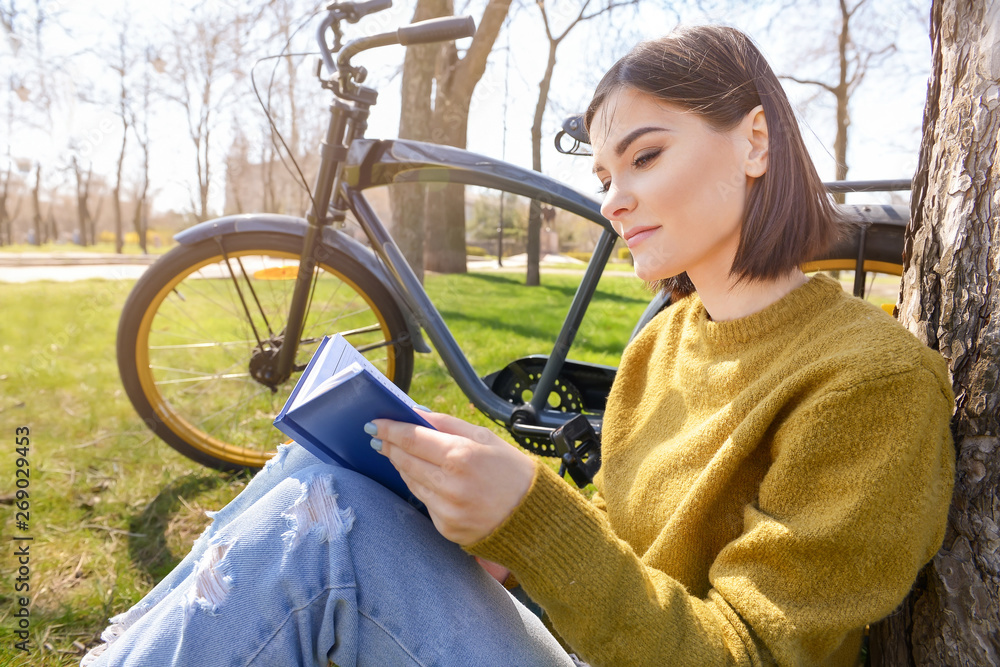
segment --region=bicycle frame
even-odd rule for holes
[[[543,174],[465,150],[414,141],[358,138],[345,145],[351,130],[363,131],[368,112],[335,100],[314,196],[315,206],[308,219],[266,214],[232,216],[204,223],[177,234],[178,243],[193,243],[210,236],[221,236],[242,231],[278,231],[303,237],[303,258],[319,259],[316,254],[323,245],[341,249],[359,260],[390,290],[409,325],[412,343],[417,351],[429,352],[420,334],[424,330],[462,391],[479,410],[521,436],[546,436],[574,415],[545,409],[553,386],[567,362],[568,353],[617,238],[596,201]],[[497,396],[475,371],[385,227],[363,194],[367,188],[407,182],[457,183],[493,188],[535,199],[574,213],[602,227],[602,232],[529,403],[518,407]],[[854,237],[844,240],[863,257],[865,238],[880,234],[884,228],[904,225],[908,216],[901,206],[841,206],[847,218],[859,224]],[[309,265],[300,270],[281,350],[288,355],[286,372],[290,372],[299,333],[291,333],[304,319],[312,271]],[[873,191],[908,188],[905,180],[827,184],[830,191]],[[369,239],[370,248],[331,225],[350,210]],[[633,335],[666,304],[666,296],[653,299],[637,324]],[[330,208],[334,179],[338,180],[336,206]],[[856,295],[863,285],[863,271],[857,271]],[[332,217],[315,215],[317,210],[332,210]],[[592,426],[600,433],[600,418],[592,418]]]
[[[279,383],[294,372],[294,360],[309,300],[315,265],[324,246],[340,248],[359,259],[391,292],[408,322],[411,342],[418,351],[428,351],[419,333],[425,332],[462,391],[479,410],[521,436],[546,436],[575,415],[548,409],[548,401],[561,372],[567,367],[568,353],[618,237],[608,221],[600,214],[600,203],[538,172],[456,148],[407,140],[376,140],[364,138],[371,106],[377,102],[377,91],[359,85],[361,69],[350,66],[350,57],[364,49],[400,42],[392,33],[363,38],[344,46],[336,65],[323,39],[324,31],[333,25],[339,46],[339,21],[350,14],[331,14],[318,30],[326,69],[338,75],[322,83],[336,95],[330,107],[331,114],[312,195],[312,207],[305,220],[269,215],[231,217],[204,223],[177,236],[179,242],[193,242],[207,236],[221,236],[251,227],[303,236],[303,251],[284,333],[267,344],[278,347],[272,373]],[[498,395],[478,376],[386,228],[364,196],[364,189],[404,182],[440,182],[486,187],[527,197],[569,211],[602,227],[602,232],[528,404],[516,406]],[[850,218],[860,221],[859,268],[863,267],[865,233],[881,224],[897,224],[900,212],[887,207],[855,207]],[[370,249],[333,226],[344,221],[350,211],[369,239]],[[664,305],[665,298],[654,299],[636,327],[636,331]],[[378,1],[357,5],[367,14],[385,3]],[[600,430],[600,417],[589,418],[596,431]],[[406,29],[421,31],[430,42],[426,29],[415,25]],[[863,287],[863,269],[854,290]],[[345,6],[333,6],[338,11],[355,11]]]
[[[617,239],[617,235],[607,220],[602,216],[597,202],[542,174],[491,158],[455,148],[413,141],[360,139],[353,142],[346,160],[342,190],[349,206],[370,240],[373,249],[385,264],[394,284],[404,296],[407,308],[425,331],[451,374],[467,397],[485,414],[527,435],[536,431],[525,427],[535,424],[546,432],[563,424],[568,414],[545,409],[548,400]],[[576,214],[602,227],[602,232],[529,403],[516,407],[497,396],[475,372],[409,265],[363,195],[364,189],[394,183],[419,182],[457,183],[492,188],[538,200]]]

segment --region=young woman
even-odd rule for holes
[[[348,471],[319,463],[300,448],[286,449],[220,514],[183,563],[136,607],[113,621],[95,664],[310,664],[573,665],[554,638],[487,576],[522,587],[545,611],[561,641],[591,665],[854,665],[858,660],[864,627],[892,612],[942,542],[955,469],[949,423],[953,400],[945,364],[879,309],[846,295],[832,278],[806,278],[797,268],[834,236],[833,212],[801,140],[790,106],[769,66],[745,35],[733,29],[703,26],[639,45],[607,73],[585,116],[605,197],[602,211],[629,244],[638,277],[672,292],[677,302],[652,321],[626,349],[605,413],[602,467],[593,501],[488,430],[439,413],[427,416],[437,431],[381,420],[367,426],[374,448],[390,458],[414,493],[428,505],[434,528],[386,490]]]

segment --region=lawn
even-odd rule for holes
[[[3,363],[0,367],[0,428],[10,447],[0,497],[8,518],[0,525],[0,540],[7,545],[0,582],[0,665],[76,665],[85,648],[94,644],[108,617],[129,607],[180,560],[192,541],[206,526],[205,510],[218,508],[238,493],[247,482],[247,475],[217,473],[190,462],[148,433],[123,394],[115,365],[114,340],[118,318],[131,284],[113,281],[0,285],[0,341]],[[525,288],[516,274],[478,273],[459,276],[428,276],[427,289],[476,370],[483,375],[522,355],[549,352],[580,275],[544,275],[542,288]],[[614,365],[636,319],[650,297],[635,278],[605,276],[570,357]],[[437,355],[418,355],[411,396],[432,408],[488,425],[457,389]],[[20,468],[30,470],[26,498],[16,498],[16,428],[28,428],[30,441]],[[20,596],[29,597],[31,656],[14,650]],[[17,564],[12,543],[30,545],[30,591],[16,593]],[[30,503],[26,531],[16,526],[17,501]],[[31,537],[32,541],[15,543],[13,537]]]

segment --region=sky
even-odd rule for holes
[[[892,65],[871,72],[853,100],[849,179],[910,178],[916,165],[929,59],[929,44],[920,15],[900,13],[900,0],[870,0],[878,10],[865,27],[876,35],[898,32],[899,49]],[[530,167],[530,127],[548,44],[535,8],[531,5],[514,9],[498,39],[487,70],[474,95],[468,137],[468,149]],[[543,171],[585,193],[595,194],[598,185],[588,158],[563,156],[554,151],[552,140],[565,114],[583,109],[603,71],[639,40],[669,33],[678,18],[661,3],[646,0],[638,14],[615,26],[602,19],[578,26],[561,46],[543,134]],[[52,53],[73,54],[60,78],[77,93],[91,96],[114,87],[114,74],[102,66],[90,52],[112,46],[105,18],[127,7],[137,24],[138,39],[184,14],[181,0],[153,3],[118,0],[69,2],[50,0],[45,6],[73,31],[47,46]],[[120,144],[120,126],[112,106],[82,102],[76,94],[66,94],[47,131],[18,131],[9,140],[12,158],[36,156],[47,164],[67,163],[68,146],[109,175]],[[743,12],[682,10],[685,23],[724,23],[744,29],[756,40],[778,74],[819,77],[829,59],[809,52],[830,37],[815,28],[819,10],[782,15],[767,29],[773,12],[763,11],[759,2]],[[156,209],[190,209],[195,155],[179,106],[161,100],[154,110],[153,182]],[[832,143],[834,127],[832,95],[786,81],[786,89],[799,113],[804,136],[822,179],[833,179]],[[398,130],[401,47],[387,47],[355,58],[371,72],[368,83],[380,89],[380,103],[372,110],[368,137],[393,137]],[[350,32],[391,29],[407,23],[412,15],[412,0],[397,1],[392,9],[346,29]],[[222,161],[231,141],[230,121],[223,119],[214,133],[216,181],[211,203],[214,209],[222,208]],[[556,27],[565,24],[570,1],[549,2]],[[319,110],[327,103],[314,78],[302,76],[299,87],[317,86],[315,95],[307,98]],[[303,13],[302,48],[310,47],[315,27]],[[264,114],[254,102],[242,107],[241,116]],[[476,19],[482,0],[471,0],[471,12]],[[312,70],[312,58],[304,60],[303,69]]]

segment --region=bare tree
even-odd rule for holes
[[[199,222],[210,217],[209,201],[213,175],[213,134],[216,128],[216,116],[238,97],[239,66],[247,21],[246,17],[213,10],[217,5],[202,5],[193,9],[187,20],[172,29],[172,62],[168,70],[174,84],[173,89],[165,95],[184,109],[189,135],[196,154],[197,199],[192,198],[192,207]]]
[[[31,198],[33,206],[32,215],[33,245],[41,245],[46,241],[43,237],[43,216],[41,206],[41,197],[40,193],[41,187],[41,177],[42,169],[41,164],[36,163],[35,168],[35,178],[31,193]]]
[[[0,50],[1,67],[6,71],[8,83],[8,157],[12,156],[10,142],[17,131],[27,128],[40,129],[51,135],[53,124],[53,110],[57,105],[59,89],[53,82],[55,76],[64,72],[58,59],[47,52],[46,44],[60,28],[57,19],[60,8],[59,4],[45,5],[39,0],[20,2],[16,0],[0,0],[0,25],[7,39],[8,52]],[[52,237],[52,227],[42,209],[43,172],[49,173],[37,160],[32,159],[30,163],[35,174],[31,188],[32,215],[31,220],[31,235],[35,244],[40,245]]]
[[[950,366],[957,407],[952,425],[957,453],[956,485],[943,546],[925,570],[901,607],[872,629],[873,665],[1000,665],[1000,503],[1000,320],[995,316],[1000,310],[1000,247],[995,240],[1000,237],[1000,174],[996,167],[1000,121],[1000,100],[997,83],[1000,78],[1000,0],[934,0],[931,11],[932,70],[928,88],[919,165],[914,181],[904,257],[905,269],[899,308],[901,321],[924,342],[940,351]]]
[[[13,244],[13,222],[17,217],[20,209],[21,199],[18,194],[12,210],[11,202],[15,197],[15,189],[18,184],[12,182],[14,165],[12,160],[8,160],[0,185],[0,246]]]
[[[835,101],[836,132],[833,145],[837,180],[845,180],[849,169],[847,159],[849,130],[850,126],[850,102],[853,94],[862,83],[869,71],[878,67],[897,50],[893,35],[881,30],[873,39],[864,41],[858,38],[865,20],[872,18],[861,16],[865,9],[871,6],[871,0],[856,0],[853,4],[847,0],[838,0],[837,8],[839,20],[836,24],[836,66],[832,68],[832,77],[826,79],[786,74],[782,78],[801,84],[814,86],[832,95]],[[844,194],[837,194],[835,198],[843,204]],[[877,21],[878,25],[883,28],[890,23]],[[812,12],[814,8],[810,7],[806,10]]]
[[[540,13],[548,42],[548,53],[545,70],[539,85],[539,94],[536,104],[531,130],[532,152],[532,169],[542,172],[542,125],[548,102],[550,89],[556,63],[556,53],[559,46],[571,31],[580,24],[626,6],[636,7],[638,0],[578,0],[576,6],[568,11],[565,2],[561,3],[562,11],[570,17],[562,31],[557,34],[553,27],[553,17],[544,0],[535,0]],[[532,199],[529,209],[527,245],[527,266],[526,285],[535,286],[540,284],[539,264],[540,260],[540,239],[543,213],[541,203]]]
[[[80,243],[84,246],[96,244],[96,216],[92,215],[90,208],[91,189],[94,181],[94,177],[92,165],[88,164],[85,170],[78,157],[73,154],[70,166],[74,174],[76,189],[76,205]]]
[[[243,197],[245,189],[244,178],[249,170],[250,163],[249,152],[249,143],[244,133],[237,125],[234,118],[234,138],[225,161],[226,179],[226,197],[225,214],[241,214],[247,211]],[[261,172],[266,171],[265,164],[260,164]]]
[[[407,46],[403,66],[399,131],[399,138],[423,141],[431,141],[430,119],[433,115],[432,95],[436,60],[439,46],[434,44]],[[423,280],[424,257],[425,211],[426,199],[423,186],[416,184],[406,184],[390,187],[390,203],[394,223],[393,236],[405,258],[420,280]],[[418,1],[412,21],[417,22],[445,15],[448,5],[442,1]]]
[[[127,82],[136,60],[128,42],[128,36],[131,31],[131,20],[127,13],[116,18],[117,40],[115,51],[110,57],[110,67],[117,77],[118,89],[116,112],[121,123],[122,137],[116,165],[115,178],[112,197],[115,244],[115,253],[122,253],[124,241],[123,234],[122,193],[123,170],[128,139],[133,120],[133,112]]]
[[[141,160],[141,170],[138,175],[134,190],[133,228],[137,235],[140,248],[144,254],[148,252],[147,241],[149,209],[148,199],[149,193],[150,144],[149,117],[151,99],[153,92],[152,79],[153,75],[150,70],[161,72],[165,65],[153,51],[147,51],[142,68],[142,76],[140,85],[141,95],[138,106],[134,107],[132,128],[142,155]]]

